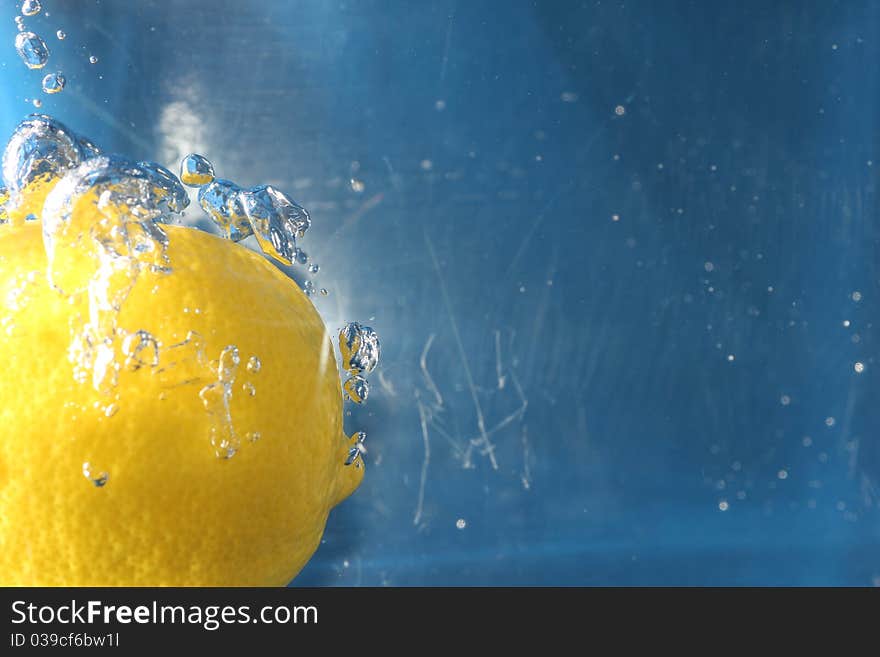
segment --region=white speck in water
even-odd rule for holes
[[[825,419],[825,425],[828,427],[832,427],[835,425],[836,421],[834,417],[830,416]]]
[[[617,105],[614,111],[617,116],[621,116],[625,115],[626,111],[625,107],[622,105]]]
[[[778,479],[783,480],[787,479],[788,477],[788,472],[784,469],[782,469],[778,471],[777,475]]]
[[[563,102],[570,103],[575,103],[578,99],[578,94],[574,92],[567,91],[561,93],[560,97]]]
[[[446,107],[446,103],[445,100],[439,99],[435,102],[435,109],[439,112],[443,111]]]
[[[58,30],[56,33],[56,37],[60,40],[64,40],[66,37],[66,33],[62,30]]]
[[[735,355],[733,354],[728,354],[727,359],[728,362],[733,362],[735,359]]]
[[[432,170],[433,166],[433,162],[429,159],[423,159],[420,163],[421,170],[428,171]]]
[[[786,406],[790,405],[791,401],[791,399],[789,395],[782,395],[780,399],[780,403],[784,406]]]
[[[853,291],[851,295],[852,300],[856,302],[857,302],[861,301],[862,297],[862,293],[859,291]]]
[[[710,272],[714,271],[714,264],[710,261],[708,261],[704,263],[704,269],[706,272]]]
[[[467,524],[466,520],[462,518],[460,518],[456,520],[456,525],[457,529],[462,530],[466,528]]]
[[[109,418],[114,416],[119,410],[119,406],[115,403],[111,403],[105,407],[104,412],[105,416]]]
[[[32,102],[34,106],[38,108],[42,106],[42,100],[38,98],[34,98]]]
[[[89,61],[91,64],[95,64],[99,61],[97,56],[92,55],[89,57]]]
[[[851,324],[850,320],[845,320],[842,322],[842,326],[846,328],[849,328]]]
[[[618,222],[620,219],[620,215],[618,214],[613,214],[612,217],[611,216],[613,222]]]
[[[804,447],[810,447],[813,443],[812,439],[810,436],[806,436],[802,439],[802,443]]]
[[[857,373],[863,373],[865,369],[865,367],[864,363],[860,362],[856,362],[854,365],[854,371]]]
[[[350,178],[350,188],[356,193],[361,193],[365,190],[365,186],[364,182],[356,178]]]
[[[727,501],[725,500],[721,500],[718,504],[718,506],[719,510],[723,512],[728,510],[729,509],[729,505]]]

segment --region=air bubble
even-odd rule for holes
[[[261,437],[261,433],[257,431],[252,432],[248,432],[245,436],[248,441],[252,443],[256,443]]]
[[[360,404],[364,403],[367,399],[369,394],[369,384],[366,379],[356,374],[345,381],[343,388],[349,399],[355,403]]]
[[[262,365],[261,361],[258,356],[251,356],[248,361],[246,365],[246,370],[251,373],[259,373],[261,369]]]
[[[364,444],[366,437],[366,433],[361,430],[350,436],[350,440],[353,443],[348,452],[344,465],[347,466],[354,464],[358,467],[361,467],[363,458],[361,456],[367,452]]]
[[[319,265],[315,264],[311,264],[308,269],[309,272],[313,274],[318,273],[320,268]]]
[[[89,61],[91,64],[95,64],[99,61],[97,56],[92,55],[89,57]]]
[[[284,264],[292,265],[296,254],[296,238],[302,236],[309,227],[311,222],[308,212],[283,193],[268,184],[253,188],[242,195],[244,209],[256,237],[264,253]]]
[[[82,474],[97,487],[101,487],[105,486],[109,478],[109,473],[102,471],[96,471],[89,462],[84,462],[82,466]]]
[[[34,33],[29,31],[24,31],[17,34],[15,40],[15,47],[24,64],[31,69],[39,69],[44,67],[48,60],[49,56],[49,49],[41,37]]]
[[[226,238],[237,242],[253,234],[251,226],[243,207],[241,197],[243,190],[232,182],[221,179],[216,179],[206,185],[201,187],[198,194],[198,202],[201,207],[221,230]]]
[[[126,336],[123,342],[123,353],[126,357],[126,365],[129,370],[135,371],[145,366],[152,367],[156,367],[159,363],[159,350],[160,346],[158,341],[150,332],[143,330],[139,330]]]
[[[378,362],[380,354],[380,344],[378,336],[372,328],[363,326],[356,322],[352,322],[343,327],[339,334],[339,343],[344,369],[352,374],[358,374],[362,372],[368,373],[374,370]]]
[[[245,382],[242,386],[242,388],[249,396],[254,397],[256,394],[256,389],[254,385],[250,382]]]
[[[42,81],[42,87],[44,92],[48,94],[53,94],[58,93],[64,89],[66,82],[65,76],[60,72],[55,72],[57,73],[47,74]]]
[[[105,407],[104,411],[104,415],[108,418],[112,417],[118,413],[119,409],[119,404],[111,403]]]
[[[22,4],[21,10],[21,14],[25,16],[34,16],[40,13],[42,8],[39,0],[25,0]]]
[[[192,187],[201,187],[214,181],[214,173],[213,164],[202,155],[192,153],[183,158],[180,167],[180,179],[183,184]]]
[[[56,36],[58,40],[62,40],[66,39],[66,34],[63,30],[59,30],[56,32]]]

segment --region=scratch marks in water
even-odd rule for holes
[[[530,465],[531,453],[528,438],[528,427],[523,425],[521,441],[522,441],[523,457],[523,468],[521,476],[521,482],[525,490],[529,490],[531,486],[531,476]]]
[[[421,400],[417,390],[416,398],[423,441],[424,454],[421,469],[416,511],[413,520],[413,524],[418,526],[422,517],[424,505],[424,496],[428,469],[431,454],[430,449],[430,443],[428,431],[426,410]]]
[[[495,340],[496,364],[496,368],[497,384],[498,390],[503,390],[506,383],[506,378],[503,372],[503,368],[501,354],[501,345],[500,341],[501,331],[496,329],[494,332]]]
[[[441,66],[440,79],[441,84],[445,81],[446,74],[451,41],[451,37],[454,24],[455,14],[455,7],[449,17],[445,39],[444,49]]]
[[[463,344],[456,320],[452,311],[451,303],[445,281],[433,245],[427,232],[425,232],[425,241],[436,273],[438,278],[442,296],[459,354],[466,380],[476,412],[479,437],[475,443],[481,447],[481,452],[488,456],[493,469],[498,470],[494,444],[490,441],[486,428],[483,410],[480,403],[469,362]],[[470,458],[474,440],[465,453],[465,467],[473,467]]]
[[[431,334],[426,342],[420,357],[420,366],[422,373],[427,385],[435,398],[436,405],[439,407],[443,407],[443,398],[432,377],[427,367],[427,356],[430,349],[436,336],[435,334]]]

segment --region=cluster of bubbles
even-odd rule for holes
[[[164,389],[201,380],[199,396],[212,420],[211,443],[217,458],[229,459],[239,451],[243,441],[233,424],[230,403],[237,381],[246,395],[253,398],[257,390],[250,379],[262,369],[259,357],[251,355],[242,371],[238,347],[227,344],[216,361],[208,362],[203,338],[192,330],[182,342],[165,346],[147,330],[128,331],[118,325],[118,314],[137,281],[144,275],[163,276],[172,271],[164,225],[182,213],[190,203],[184,184],[199,187],[199,204],[231,241],[254,235],[265,253],[281,263],[308,263],[307,257],[295,244],[311,224],[308,212],[278,189],[266,184],[247,189],[215,177],[212,164],[202,156],[190,155],[182,162],[180,179],[160,165],[103,153],[94,143],[47,115],[33,114],[17,125],[3,153],[0,192],[0,224],[42,220],[42,235],[48,264],[47,277],[53,288],[70,299],[84,294],[89,312],[74,325],[69,354],[75,377],[104,395],[113,395],[121,371],[147,370],[158,376]],[[373,371],[379,359],[379,338],[371,328],[350,322],[338,335],[344,368],[349,375],[342,388],[354,403],[363,403],[369,395],[369,384],[363,375]],[[361,466],[365,433],[355,432],[346,463]],[[108,476],[84,463],[83,472],[97,486],[104,486]],[[246,441],[257,442],[259,431],[243,433]],[[115,402],[106,406],[108,419],[119,410]],[[317,265],[310,265],[310,274],[318,271]]]
[[[354,403],[361,404],[367,400],[370,389],[368,381],[363,375],[372,372],[378,364],[380,353],[380,343],[377,333],[371,328],[351,321],[340,330],[338,338],[343,367],[349,376],[343,384],[343,389],[347,397]],[[358,467],[362,467],[363,455],[366,451],[364,444],[366,437],[365,431],[358,431],[350,437],[351,445],[345,462],[346,466],[354,464]]]
[[[261,185],[247,189],[227,180],[215,178],[213,165],[203,155],[191,154],[182,159],[180,170],[180,180],[187,186],[198,188],[198,204],[218,227],[226,238],[237,242],[254,234],[263,252],[282,264],[290,265],[295,263],[306,264],[309,258],[297,247],[296,239],[303,237],[311,224],[309,212],[284,193],[270,185]]]
[[[380,344],[378,336],[372,328],[363,326],[356,322],[352,322],[345,325],[339,332],[339,344],[344,369],[348,372],[349,376],[343,385],[343,389],[352,401],[359,404],[367,400],[370,388],[367,380],[362,375],[373,371],[378,363],[380,352]]]
[[[43,69],[48,62],[50,54],[49,48],[41,36],[26,29],[23,18],[35,16],[41,12],[42,8],[39,0],[25,0],[21,7],[21,15],[16,17],[16,25],[18,29],[18,33],[15,38],[15,47],[23,63],[30,69],[34,70]],[[64,89],[66,82],[65,76],[60,72],[46,74],[42,81],[42,90],[48,94],[56,94]],[[55,34],[60,41],[67,37],[61,29]],[[42,103],[36,98],[33,103],[39,107]]]

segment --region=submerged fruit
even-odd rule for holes
[[[77,240],[58,232],[66,241],[63,280],[84,281],[76,290],[50,286],[41,221],[0,224],[0,358],[4,371],[0,381],[0,585],[282,585],[291,580],[317,548],[330,509],[358,487],[364,468],[345,465],[359,437],[347,438],[342,431],[342,395],[330,338],[318,313],[296,284],[258,255],[237,244],[186,227],[162,226],[156,235],[141,236],[141,223],[128,221],[89,234],[82,226],[94,225],[99,199],[74,204],[68,227],[82,231]],[[139,269],[107,267],[104,252],[121,244],[139,253],[143,243],[160,247],[162,258],[152,254]],[[95,282],[106,274],[108,289],[125,294],[113,298]],[[102,207],[104,218],[120,209]]]
[[[31,115],[17,127],[3,154],[0,207],[0,396],[0,585],[283,585],[290,581],[317,548],[330,509],[353,491],[362,479],[363,436],[346,437],[342,430],[342,394],[330,337],[317,311],[297,285],[259,255],[230,241],[188,228],[164,225],[190,203],[186,191],[174,174],[157,164],[108,155],[49,116]],[[308,226],[306,211],[275,190],[279,203],[251,213],[286,238],[282,245],[289,251]],[[237,207],[265,188],[236,191]],[[268,254],[277,257],[274,241]]]

